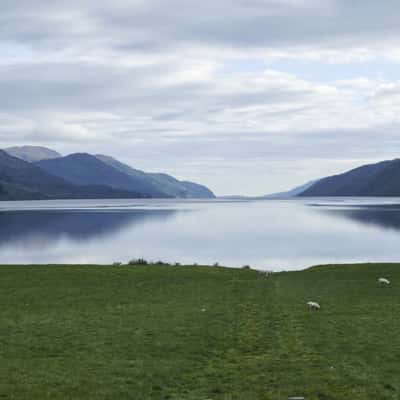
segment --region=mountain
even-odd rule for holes
[[[391,196],[400,196],[400,158],[395,160],[385,161],[374,164],[366,165],[359,167],[347,172],[322,179],[300,194],[299,196]]]
[[[147,173],[143,171],[135,169],[125,164],[120,162],[112,157],[105,155],[95,155],[98,159],[120,171],[132,177],[145,180],[152,186],[167,197],[178,198],[215,198],[214,194],[211,190],[204,186],[196,183],[185,181],[180,181],[170,175],[161,173]]]
[[[59,153],[51,149],[45,147],[35,146],[17,146],[15,147],[11,147],[4,149],[10,156],[16,157],[28,162],[34,162],[46,159],[52,159],[62,157]]]
[[[214,198],[216,197],[212,191],[205,186],[193,182],[187,181],[180,181],[181,185],[187,190],[186,194],[187,193],[186,197],[189,198],[205,199],[210,198]]]
[[[42,160],[34,164],[51,174],[62,178],[76,185],[105,185],[113,188],[140,193],[145,197],[169,197],[160,191],[143,177],[130,175],[127,174],[92,155],[85,153],[76,153],[68,156],[49,160]]]
[[[307,182],[307,183],[300,186],[298,186],[290,190],[283,192],[275,193],[268,195],[263,196],[262,198],[267,199],[279,199],[292,198],[298,196],[314,185],[319,180],[312,180],[314,181]]]
[[[181,184],[181,182],[172,176],[164,173],[149,173],[150,179],[167,193],[169,193],[172,197],[181,198],[191,198],[190,194],[187,188]]]
[[[168,197],[174,197],[165,191],[151,179],[150,180],[148,174],[140,170],[135,169],[126,164],[122,163],[114,158],[110,156],[98,154],[94,156],[102,162],[122,173],[128,176],[132,179],[149,188],[147,189],[153,193],[154,193],[154,197],[159,197],[163,198]]]
[[[136,197],[167,198],[215,198],[214,194],[205,186],[186,181],[180,181],[169,175],[161,173],[148,173],[133,168],[109,156],[99,155],[94,156],[86,153],[76,153],[64,157],[52,150],[44,147],[25,146],[21,147],[11,147],[5,150],[9,154],[22,160],[30,162],[37,167],[51,175],[63,179],[67,183],[77,186],[97,186],[106,187],[125,192],[134,193]]]
[[[0,200],[23,200],[46,199],[88,198],[125,198],[140,197],[139,193],[113,189],[109,187],[100,185],[96,186],[82,186],[74,185],[59,177],[54,176],[33,164],[9,155],[6,151],[0,150]]]
[[[254,196],[234,195],[220,196],[219,199],[234,200],[263,200],[286,199],[293,198],[298,196],[307,189],[309,188],[317,182],[317,180],[314,180],[307,183],[284,192],[279,192],[261,196]]]

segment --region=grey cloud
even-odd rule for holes
[[[76,45],[73,41],[85,40],[94,45],[99,45],[99,40],[108,45],[129,49],[169,48],[180,43],[191,45],[202,43],[208,46],[229,46],[234,48],[246,46],[257,47],[308,44],[314,44],[326,41],[330,45],[343,45],[347,42],[364,43],[372,39],[392,38],[397,39],[399,32],[398,2],[393,0],[379,2],[372,0],[282,1],[264,0],[266,1],[205,0],[201,2],[189,2],[182,0],[170,0],[167,7],[164,1],[157,0],[139,1],[102,1],[74,0],[64,3],[45,0],[29,1],[23,0],[18,2],[2,1],[2,12],[0,18],[0,34],[2,38],[56,48],[61,46]]]
[[[165,170],[187,179],[199,179],[220,193],[234,191],[238,184],[253,194],[279,190],[316,176],[316,166],[323,172],[333,172],[341,159],[346,167],[378,157],[392,157],[400,148],[398,136],[400,102],[398,84],[381,78],[366,77],[343,84],[341,75],[327,83],[305,80],[296,75],[296,69],[313,68],[313,56],[323,64],[326,51],[333,50],[332,61],[339,63],[364,52],[379,63],[382,57],[381,47],[396,61],[400,30],[398,1],[353,0],[228,0],[192,2],[181,0],[162,0],[110,1],[72,0],[63,3],[47,0],[3,0],[0,18],[0,145],[29,142],[54,145],[63,152],[75,151],[110,152],[136,166],[152,170]],[[291,73],[267,70],[263,67],[246,68],[255,59],[266,65],[271,51],[290,61]],[[223,68],[239,59],[245,62],[228,74]],[[1,58],[2,46],[8,51]]]
[[[398,3],[394,1],[377,2],[373,0],[359,1],[334,0],[320,1],[244,1],[224,0],[216,1],[205,1],[192,3],[181,0],[170,0],[167,8],[161,0],[147,1],[142,7],[122,7],[115,10],[111,6],[100,7],[91,14],[97,21],[101,21],[101,27],[106,31],[118,35],[125,32],[127,38],[135,38],[128,33],[136,33],[138,29],[148,33],[148,37],[153,38],[154,45],[168,45],[172,42],[230,46],[235,48],[244,46],[257,47],[286,45],[315,44],[325,41],[334,46],[338,41],[353,42],[364,42],[372,38],[395,37],[399,32]]]

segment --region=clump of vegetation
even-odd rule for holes
[[[152,261],[148,261],[142,258],[137,258],[139,259],[133,259],[129,261],[128,265],[131,266],[144,266],[148,265],[165,266],[171,266],[171,264],[167,262],[160,260],[159,260],[155,262]],[[174,264],[177,265],[181,265],[178,263]]]
[[[249,270],[252,268],[248,265],[245,265],[241,267],[243,268],[241,269],[245,270]]]
[[[115,267],[121,266],[123,264],[120,262],[114,262],[112,265]]]
[[[154,264],[158,266],[168,266],[172,265],[170,263],[159,260],[160,261],[155,262]]]
[[[216,262],[212,265],[215,267],[219,267],[219,263],[217,262]]]
[[[143,266],[150,264],[149,263],[148,261],[142,258],[137,258],[139,259],[133,259],[128,262],[128,265],[132,266],[136,265]]]

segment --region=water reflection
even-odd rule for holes
[[[383,205],[369,205],[337,207],[324,209],[324,207],[320,207],[319,210],[328,215],[338,218],[344,218],[361,224],[378,227],[382,229],[396,230],[400,230],[400,206],[396,204],[385,204]]]
[[[121,230],[131,228],[136,225],[143,224],[150,221],[162,221],[172,217],[177,212],[173,210],[104,210],[94,211],[90,210],[86,211],[72,210],[38,210],[34,211],[14,211],[0,212],[0,246],[10,243],[32,239],[35,243],[39,237],[42,245],[46,243],[48,245],[61,239],[67,239],[73,241],[85,241],[95,239],[105,239],[113,236]]]

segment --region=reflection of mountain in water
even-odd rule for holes
[[[82,241],[102,237],[106,237],[132,225],[141,224],[155,220],[164,220],[169,218],[177,212],[173,210],[117,210],[109,211],[53,210],[35,211],[14,211],[0,212],[0,245],[3,244],[30,238],[39,238],[48,242],[52,242],[65,237],[69,239]]]
[[[322,206],[319,210],[330,215],[346,218],[365,225],[372,225],[387,229],[400,230],[400,205],[391,205],[375,205],[347,207],[343,207],[324,209]]]

